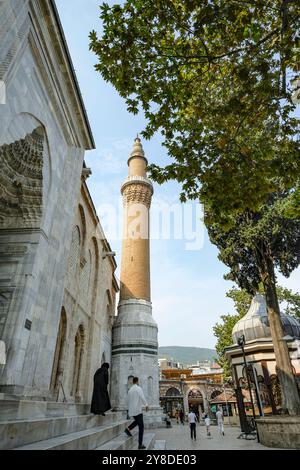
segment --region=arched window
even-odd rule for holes
[[[101,363],[101,365],[105,363],[106,363],[106,356],[104,351],[102,354]]]
[[[110,325],[112,324],[114,317],[115,313],[114,311],[114,307],[111,294],[108,288],[106,292],[107,304],[106,310],[107,312],[107,324]]]
[[[79,395],[80,389],[80,382],[83,364],[84,342],[85,336],[84,329],[83,325],[80,325],[75,336],[74,343],[73,369],[72,379],[71,396],[76,397]]]
[[[89,302],[89,295],[91,282],[92,258],[91,251],[89,250],[87,255],[87,259],[86,262],[81,271],[81,279],[80,281],[81,295],[87,305]]]
[[[153,378],[150,376],[149,378],[148,376],[147,384],[148,400],[150,404],[153,400]]]
[[[173,397],[178,396],[180,395],[180,391],[176,388],[174,387],[172,387],[168,389],[166,393],[166,396],[170,396]]]
[[[84,246],[86,241],[86,235],[87,231],[86,226],[86,219],[84,209],[82,206],[82,205],[79,204],[78,208],[79,208],[80,219],[81,223],[82,242],[82,246]]]
[[[68,278],[70,282],[73,282],[76,276],[77,269],[79,261],[81,240],[79,226],[74,226],[72,234],[72,238],[69,256],[68,265]]]
[[[61,315],[57,337],[56,346],[53,365],[52,372],[51,383],[51,387],[52,392],[56,395],[57,400],[59,396],[59,390],[61,383],[64,370],[64,355],[66,343],[67,319],[66,313],[64,307],[62,307]]]
[[[98,274],[99,270],[99,255],[98,246],[96,238],[93,237],[91,247],[91,264],[90,285],[89,296],[94,305],[96,301],[97,295]]]

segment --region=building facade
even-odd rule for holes
[[[218,406],[222,406],[224,417],[232,417],[231,424],[235,424],[237,412],[236,401],[233,389],[227,385],[223,385],[222,373],[216,372],[198,375],[194,375],[192,369],[166,369],[161,371],[160,390],[160,403],[165,412],[172,417],[176,416],[179,410],[183,410],[185,415],[192,409],[200,416],[204,413],[210,413],[211,417],[215,415]]]
[[[5,99],[0,106],[0,337],[6,349],[6,364],[0,365],[0,392],[25,398],[77,401],[89,401],[91,396],[93,374],[103,360],[111,361],[111,336],[116,294],[118,288],[114,273],[116,267],[113,257],[107,255],[111,251],[103,233],[85,182],[90,171],[84,166],[84,152],[94,148],[94,141],[54,1],[48,0],[14,0],[0,3],[0,80],[5,89]]]
[[[103,362],[111,363],[112,333],[112,327],[115,315],[115,304],[116,294],[119,289],[114,273],[116,266],[114,258],[111,254],[111,249],[104,235],[86,184],[86,178],[90,173],[90,169],[84,168],[82,176],[81,190],[73,222],[72,237],[65,278],[65,286],[51,380],[51,390],[53,397],[58,401],[65,399],[78,402],[88,402],[92,396],[93,384],[93,374]]]

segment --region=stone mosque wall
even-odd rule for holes
[[[50,0],[12,0],[0,2],[0,84],[5,86],[5,99],[0,105],[0,339],[5,342],[7,357],[6,365],[0,366],[0,392],[26,397],[61,399],[63,394],[72,400],[83,400],[89,398],[92,376],[101,359],[110,360],[111,320],[117,287],[113,274],[115,267],[113,259],[102,259],[102,253],[107,245],[97,218],[85,182],[87,169],[83,168],[85,150],[94,149],[93,139],[76,78],[54,2]]]
[[[65,397],[69,401],[89,401],[92,394],[94,372],[104,362],[111,362],[111,356],[112,326],[115,314],[115,301],[118,285],[114,275],[116,265],[113,257],[106,255],[111,249],[103,233],[83,177],[80,196],[73,223],[71,243],[65,279],[65,285],[57,343],[51,381],[51,391],[54,399],[62,401]]]

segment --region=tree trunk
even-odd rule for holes
[[[283,339],[284,335],[276,289],[276,281],[272,257],[261,250],[258,254],[260,275],[263,283],[266,299],[267,310],[275,356],[278,376],[281,388],[283,400],[283,408],[291,415],[300,415],[300,399],[292,368],[287,342]]]

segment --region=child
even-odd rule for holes
[[[211,436],[210,429],[211,421],[209,416],[207,415],[209,414],[205,414],[204,416],[204,420],[206,428],[207,436],[209,437]]]

